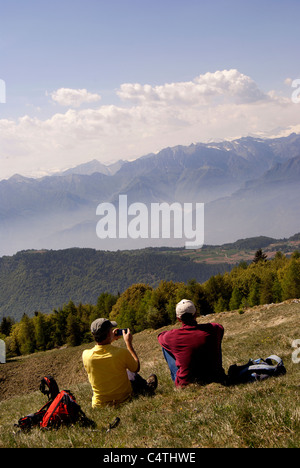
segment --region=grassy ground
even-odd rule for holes
[[[159,385],[155,397],[139,397],[117,408],[91,409],[91,390],[80,362],[83,347],[59,350],[27,357],[1,366],[0,386],[7,386],[15,378],[21,379],[23,371],[30,372],[30,363],[39,363],[40,378],[56,369],[60,388],[70,388],[86,414],[96,422],[97,428],[82,428],[77,426],[48,431],[36,429],[26,434],[18,432],[14,425],[20,417],[37,410],[45,403],[45,396],[38,391],[25,390],[12,394],[3,392],[0,404],[0,447],[19,448],[35,447],[50,448],[88,447],[115,448],[224,448],[228,447],[237,448],[291,448],[300,446],[300,364],[292,362],[292,341],[300,338],[299,320],[300,304],[290,301],[283,304],[253,308],[241,313],[234,311],[199,318],[200,322],[217,321],[226,328],[223,343],[223,361],[225,372],[232,363],[243,364],[250,358],[266,357],[271,354],[277,354],[283,358],[287,371],[287,375],[260,382],[230,387],[225,387],[219,384],[212,384],[202,387],[194,385],[180,390],[174,388],[156,338],[160,330],[147,330],[134,336],[134,345],[142,361],[141,375],[145,377],[154,372],[158,375]],[[117,415],[120,419],[119,426],[107,433],[107,428]],[[64,366],[60,373],[59,366],[63,360]],[[6,379],[4,366],[8,366]]]

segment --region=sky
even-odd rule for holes
[[[129,160],[172,146],[239,138],[243,136],[268,137],[286,136],[294,131],[300,132],[300,65],[298,48],[300,0],[50,0],[0,0],[0,179],[8,178],[17,173],[30,177],[41,177],[96,159],[108,165],[120,159]]]

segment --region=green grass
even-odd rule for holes
[[[287,375],[260,382],[230,387],[214,383],[203,387],[192,385],[184,389],[175,389],[171,380],[156,338],[159,331],[148,330],[134,335],[134,345],[142,361],[141,375],[146,377],[155,370],[160,383],[154,397],[140,397],[116,408],[110,407],[95,410],[91,408],[91,390],[87,380],[73,385],[71,389],[87,415],[95,421],[97,427],[93,429],[76,426],[47,431],[35,429],[28,433],[22,433],[12,426],[19,418],[40,408],[45,403],[45,397],[38,391],[0,401],[0,447],[19,448],[35,447],[80,448],[191,448],[291,448],[300,446],[300,365],[292,362],[292,341],[300,337],[299,322],[300,304],[290,303],[250,309],[241,314],[237,311],[202,317],[198,321],[217,321],[223,324],[225,331],[223,343],[223,360],[225,372],[232,363],[242,364],[250,358],[266,357],[273,353],[282,357],[287,370]],[[121,421],[118,427],[107,433],[107,428],[117,415]]]

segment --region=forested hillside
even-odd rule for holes
[[[208,280],[202,283],[195,280],[190,280],[186,282],[162,281],[155,287],[142,283],[133,284],[121,294],[101,293],[96,302],[87,304],[80,303],[76,305],[71,301],[50,314],[45,314],[38,312],[31,318],[24,314],[20,322],[16,323],[8,317],[3,318],[0,327],[0,338],[5,338],[8,356],[30,353],[49,349],[67,344],[72,346],[91,341],[90,324],[96,317],[106,317],[116,321],[120,328],[128,327],[134,332],[139,332],[149,328],[155,329],[175,323],[175,306],[177,302],[184,298],[193,300],[200,315],[205,315],[230,310],[239,310],[241,314],[247,308],[263,304],[278,303],[290,299],[300,298],[300,253],[295,251],[290,258],[278,251],[273,259],[267,261],[267,257],[259,248],[251,264],[243,262],[231,271],[211,276]]]
[[[215,246],[204,245],[202,249],[195,250],[170,248],[152,248],[137,250],[111,252],[77,248],[55,251],[50,250],[32,251],[22,251],[13,256],[0,257],[0,319],[8,316],[19,321],[25,312],[31,318],[35,312],[49,313],[72,300],[75,304],[82,303],[96,304],[98,298],[101,293],[107,292],[114,295],[121,294],[133,284],[142,283],[156,288],[161,281],[186,282],[193,279],[200,283],[207,281],[211,276],[228,272],[242,261],[249,263],[253,260],[256,251],[262,247],[269,260],[279,251],[290,257],[295,251],[300,250],[300,234],[296,234],[288,239],[278,240],[264,236],[242,239],[230,244]]]
[[[191,258],[181,255],[179,251],[162,252],[158,249],[147,249],[132,251],[109,252],[75,248],[57,251],[24,251],[10,257],[7,256],[0,258],[0,319],[5,316],[9,316],[19,321],[24,313],[32,317],[37,310],[47,314],[71,300],[75,303],[96,303],[99,296],[102,292],[108,292],[114,294],[121,293],[134,283],[146,283],[152,286],[157,286],[161,280],[180,281],[188,281],[191,277],[200,282],[206,281],[211,275],[229,270],[231,266],[222,260],[217,264],[212,265],[194,262]]]

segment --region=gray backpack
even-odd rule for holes
[[[286,373],[286,370],[284,366],[281,358],[276,355],[271,355],[265,359],[260,358],[255,360],[251,359],[246,364],[242,365],[237,365],[235,364],[230,366],[228,372],[228,384],[231,385],[242,383],[246,383],[251,382],[264,380],[270,377],[282,375]]]

